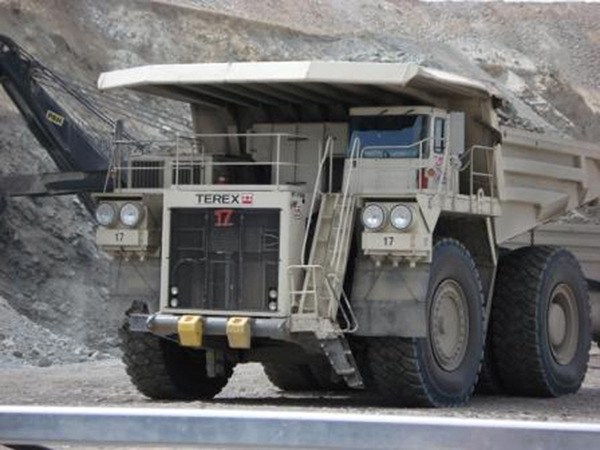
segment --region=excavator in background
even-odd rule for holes
[[[44,83],[51,83],[69,95],[101,122],[114,129],[118,123],[80,94],[56,74],[47,68],[7,36],[0,35],[0,82],[24,118],[30,130],[58,167],[59,172],[21,175],[7,175],[0,177],[1,205],[6,206],[6,197],[19,196],[48,196],[70,194],[76,194],[89,212],[93,213],[95,206],[89,192],[101,192],[111,188],[107,181],[107,169],[109,165],[108,152],[102,148],[102,142],[91,135],[83,121],[76,119],[57,103],[43,86]]]

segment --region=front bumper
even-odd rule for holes
[[[260,318],[203,316],[195,315],[176,315],[156,313],[152,314],[143,314],[135,313],[128,316],[129,330],[139,332],[148,332],[160,336],[168,336],[177,335],[181,345],[192,347],[202,347],[203,336],[216,336],[227,337],[230,348],[239,349],[250,348],[252,338],[268,338],[278,340],[289,340],[289,322],[287,318]]]

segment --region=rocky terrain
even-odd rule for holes
[[[9,36],[116,117],[128,118],[127,126],[139,136],[156,135],[170,129],[183,129],[188,125],[186,107],[126,93],[97,94],[93,87],[100,71],[151,63],[259,60],[332,59],[413,62],[444,69],[480,79],[508,99],[507,121],[596,142],[600,137],[600,4],[586,3],[551,4],[455,3],[424,3],[406,0],[318,0],[298,1],[206,0],[105,0],[0,0],[0,33]],[[0,221],[0,297],[0,312],[10,319],[0,319],[0,366],[57,364],[117,354],[115,332],[123,306],[111,302],[110,293],[118,269],[94,247],[94,224],[76,197],[38,199],[13,199]],[[0,170],[1,174],[52,171],[53,163],[31,135],[9,99],[0,92]],[[598,210],[592,208],[579,213],[585,221]]]

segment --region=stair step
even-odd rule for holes
[[[356,388],[363,388],[364,384],[355,360],[344,335],[341,332],[336,338],[322,339],[320,344],[331,365],[336,373],[344,378],[348,386]]]

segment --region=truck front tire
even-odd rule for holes
[[[284,391],[304,391],[317,390],[319,386],[308,365],[306,364],[280,363],[263,363],[264,370],[267,377],[275,386]]]
[[[576,392],[580,387],[586,372],[591,339],[590,314],[587,285],[577,260],[568,251],[558,248],[541,246],[519,248],[500,260],[492,309],[492,334],[494,360],[502,386],[510,394],[517,395],[551,397]]]
[[[129,326],[126,322],[119,331],[124,362],[127,373],[139,392],[152,399],[167,400],[204,400],[211,399],[224,388],[233,372],[233,365],[226,363],[225,375],[212,378],[207,376],[206,367],[206,351],[186,348],[180,346],[176,343],[156,336],[149,333],[133,332],[129,330]]]
[[[443,239],[434,246],[427,297],[428,333],[427,338],[406,338],[394,337],[368,338],[366,355],[367,365],[365,372],[367,382],[373,386],[386,401],[403,406],[453,406],[463,404],[471,397],[477,378],[483,354],[483,293],[478,271],[472,258],[467,249],[454,239]]]
[[[331,378],[331,369],[326,361],[304,364],[284,363],[263,363],[264,370],[267,377],[275,386],[284,391],[308,391],[327,390],[336,391],[349,389],[343,379],[336,381]]]

